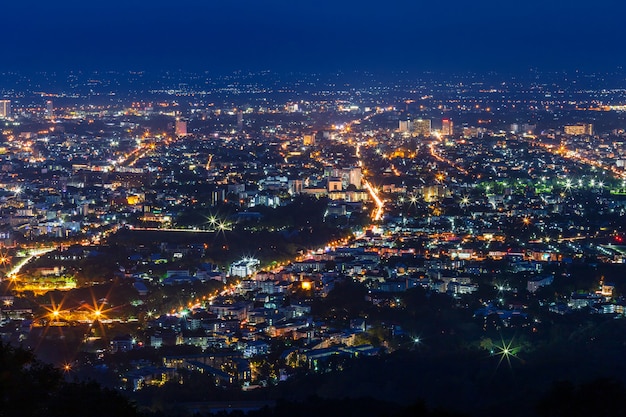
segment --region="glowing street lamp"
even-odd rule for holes
[[[217,217],[212,215],[208,217],[208,220],[209,224],[214,227],[216,225],[217,221]]]
[[[500,356],[497,367],[499,367],[501,363],[506,360],[510,369],[511,365],[511,358],[515,358],[520,359],[516,356],[519,352],[519,347],[513,347],[513,339],[507,343],[503,341],[500,346],[495,346],[496,350],[494,353],[495,355]]]

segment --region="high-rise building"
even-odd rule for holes
[[[569,125],[564,126],[565,134],[576,136],[585,135],[589,135],[589,136],[593,135],[593,126],[590,122],[589,124],[579,123],[581,124]]]
[[[442,127],[441,132],[442,136],[449,136],[453,135],[453,124],[452,120],[448,118],[444,118],[443,120],[442,118]]]
[[[399,130],[401,133],[408,132],[412,130],[412,122],[409,120],[400,120],[399,123]]]
[[[524,123],[523,125],[522,123],[521,129],[522,133],[527,134],[534,134],[534,132],[536,128],[536,124]]]
[[[52,118],[54,117],[54,108],[53,101],[51,100],[47,100],[46,103],[46,117],[51,119]]]
[[[0,100],[0,118],[10,118],[11,116],[11,101],[9,100]]]
[[[356,166],[344,169],[345,174],[346,172],[347,185],[354,185],[357,189],[361,189],[362,181],[363,176],[361,167]]]
[[[239,131],[243,130],[243,113],[240,109],[237,113],[237,128]]]
[[[413,133],[418,136],[429,137],[432,131],[431,120],[429,119],[417,119],[413,121]]]
[[[303,144],[304,146],[308,146],[315,145],[315,134],[311,133],[313,134],[304,134],[303,137]]]
[[[183,120],[179,119],[176,120],[175,129],[175,134],[178,136],[186,136],[187,134],[187,122]]]
[[[303,185],[303,181],[299,179],[295,179],[293,180],[289,180],[288,183],[288,187],[289,193],[293,195],[302,193]]]
[[[482,138],[486,130],[485,128],[469,127],[465,126],[467,127],[463,127],[463,138],[467,139],[474,138]]]

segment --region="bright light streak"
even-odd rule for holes
[[[369,192],[377,207],[373,213],[371,218],[375,221],[378,221],[382,219],[384,210],[384,203],[379,197],[375,189],[371,185],[368,181],[365,181],[365,187]]]
[[[26,264],[30,262],[34,258],[57,249],[54,247],[49,248],[35,249],[31,249],[28,256],[24,258],[14,265],[6,274],[7,277],[12,278],[16,276]]]

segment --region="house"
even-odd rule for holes
[[[243,353],[244,358],[248,358],[253,356],[262,355],[269,353],[269,345],[267,342],[258,340],[259,341],[253,341],[247,342],[244,348]]]
[[[127,372],[122,378],[123,388],[137,391],[149,385],[155,385],[159,386],[172,379],[175,374],[175,369],[163,367],[155,367],[149,366]]]
[[[553,283],[554,278],[551,274],[547,276],[534,278],[527,281],[527,290],[532,293],[536,292],[539,288],[546,286],[547,286]]]
[[[133,349],[134,341],[130,335],[125,335],[121,336],[118,336],[112,339],[110,343],[111,352],[114,353],[121,352],[125,352],[129,351]]]

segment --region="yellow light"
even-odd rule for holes
[[[312,287],[312,283],[308,281],[302,281],[301,283],[301,287],[302,289],[307,291],[311,289]]]

